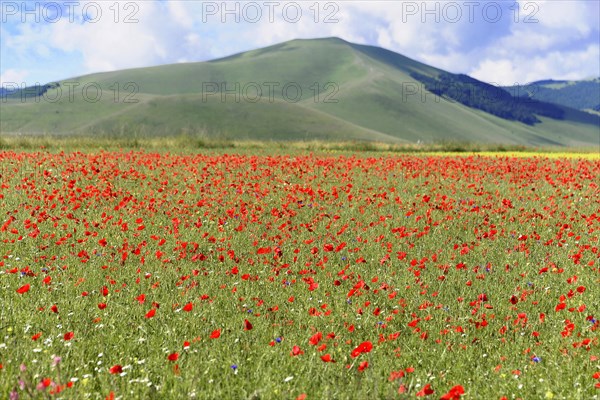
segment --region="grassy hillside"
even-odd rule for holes
[[[435,142],[452,140],[523,145],[558,145],[583,146],[598,143],[598,124],[571,113],[562,122],[543,118],[534,126],[506,120],[431,92],[413,76],[425,76],[434,79],[446,72],[381,48],[352,44],[336,38],[310,40],[296,40],[208,62],[167,65],[87,75],[45,87],[43,96],[22,98],[23,93],[14,93],[0,101],[2,116],[0,127],[1,134],[72,134],[156,136],[185,134],[209,139],[288,140],[361,140],[395,143]]]

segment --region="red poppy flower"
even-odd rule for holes
[[[122,366],[118,364],[116,364],[109,369],[109,373],[114,374],[119,374],[123,372]]]
[[[297,356],[304,353],[299,346],[295,345],[296,346],[293,346],[292,350],[290,354],[290,355],[295,356]]]
[[[427,396],[434,393],[434,390],[432,389],[430,384],[426,384],[420,391],[416,393],[417,398],[418,397],[422,397]]]
[[[183,307],[183,311],[187,312],[191,312],[193,309],[193,303],[190,302],[188,303]]]
[[[367,368],[369,364],[368,361],[364,361],[360,363],[358,369],[359,371],[363,371]]]
[[[179,353],[176,352],[169,354],[167,358],[169,359],[168,360],[173,362],[178,360],[179,356]]]
[[[30,289],[30,284],[25,284],[16,290],[17,293],[22,294],[23,294],[29,291]]]
[[[244,325],[244,330],[249,331],[247,330],[251,330],[253,329],[253,325],[246,319],[245,318]]]
[[[460,385],[456,385],[447,392],[447,393],[440,397],[440,400],[459,400],[462,394],[464,394],[464,388]]]
[[[74,332],[70,331],[72,332],[68,332],[64,334],[64,340],[67,341],[71,340],[74,336]]]
[[[399,371],[392,371],[388,379],[390,382],[401,378],[405,376],[405,372],[401,370]]]
[[[373,346],[371,342],[369,341],[365,341],[355,348],[351,353],[351,357],[353,357],[354,358],[363,353],[368,353],[372,350]]]
[[[312,336],[309,340],[309,343],[312,345],[316,345],[321,341],[322,337],[323,336],[321,332],[318,332]]]
[[[154,309],[152,309],[146,313],[145,318],[148,319],[149,319],[155,316],[156,310],[156,309],[152,308]]]
[[[214,330],[211,334],[210,337],[211,339],[215,339],[219,338],[221,334],[221,330],[220,329],[216,329],[218,330]]]
[[[330,354],[326,354],[322,356],[321,355],[321,360],[324,362],[335,362],[332,358]]]

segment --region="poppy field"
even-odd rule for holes
[[[129,151],[60,152],[11,150],[0,153],[0,398],[19,399],[415,399],[596,399],[600,397],[600,158],[456,155],[361,154],[247,151],[233,154],[214,149],[204,154]]]

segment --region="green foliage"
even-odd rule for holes
[[[556,81],[550,80],[534,82],[530,84],[505,87],[505,89],[515,97],[527,97],[539,101],[563,105],[569,107],[581,110],[594,109],[600,111],[600,78],[577,81]]]
[[[473,79],[466,75],[460,75],[444,73],[435,78],[416,73],[412,73],[413,77],[425,84],[426,89],[439,96],[443,96],[457,101],[463,105],[481,110],[504,119],[523,122],[528,125],[533,125],[541,122],[535,114],[556,119],[564,119],[564,111],[559,107],[553,104],[545,103],[526,97],[514,97],[501,88]]]
[[[21,89],[13,90],[4,90],[0,91],[0,100],[4,101],[7,100],[15,100],[20,102],[35,101],[39,101],[38,97],[45,95],[50,89],[55,89],[60,87],[60,83],[56,82],[48,83],[49,84],[39,85],[40,84]]]

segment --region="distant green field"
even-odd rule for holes
[[[472,155],[525,157],[540,156],[552,158],[571,158],[600,159],[600,145],[581,147],[532,147],[520,145],[488,144],[454,141],[442,141],[434,143],[396,143],[356,140],[352,141],[312,140],[285,141],[269,140],[239,140],[217,139],[187,134],[173,135],[148,137],[136,135],[93,136],[87,135],[27,135],[0,137],[0,150],[86,151],[103,150],[109,151],[122,150],[134,150],[186,152],[213,150],[220,151],[234,150],[245,154],[254,152],[269,154],[284,154],[290,151],[306,152],[310,151],[345,154],[349,153],[382,155],[391,154],[454,155]]]

